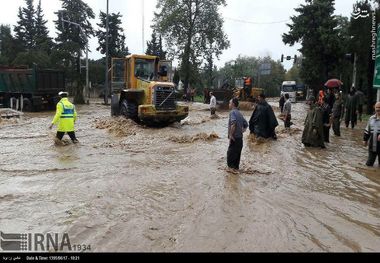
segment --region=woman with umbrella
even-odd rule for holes
[[[326,89],[327,87],[327,93],[325,101],[330,107],[332,109],[335,102],[335,93],[339,93],[340,89],[343,84],[343,82],[338,79],[329,79],[325,84]]]

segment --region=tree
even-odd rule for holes
[[[36,12],[35,19],[35,37],[36,49],[38,49],[46,52],[49,54],[51,53],[51,49],[53,46],[52,38],[49,37],[49,32],[46,26],[47,20],[44,19],[43,11],[41,5],[41,0],[39,0],[39,1]]]
[[[96,60],[89,60],[89,63],[90,71],[92,74],[90,76],[90,80],[94,89],[96,85],[103,84],[105,83],[105,73],[104,75],[105,69],[105,60],[103,57],[102,59]]]
[[[160,57],[161,60],[165,60],[167,52],[165,52],[163,48],[162,39],[161,34],[157,40],[157,34],[155,30],[154,29],[151,37],[152,37],[151,41],[148,41],[147,43],[147,47],[146,54]]]
[[[11,29],[9,25],[0,25],[0,65],[9,65],[15,58],[17,51],[16,44],[14,39],[11,33]]]
[[[371,33],[372,27],[376,31],[376,27],[373,23],[373,19],[372,15],[373,11],[371,4],[368,0],[363,0],[355,2],[353,9],[354,11],[359,9],[362,11],[367,11],[370,16],[366,17],[361,16],[357,17],[352,16],[349,26],[349,35],[353,37],[350,40],[350,54],[356,54],[357,58],[357,70],[356,87],[361,88],[363,92],[367,94],[367,110],[370,115],[373,111],[373,105],[376,99],[373,87],[373,79],[375,62],[373,58],[373,52],[372,41],[375,41]]]
[[[300,77],[300,67],[297,65],[293,65],[293,67],[286,72],[285,77],[285,81],[296,81],[297,83],[301,83],[303,82],[301,78]]]
[[[27,7],[19,8],[18,15],[19,20],[18,20],[17,24],[14,28],[16,35],[16,40],[23,45],[23,50],[33,50],[36,46],[36,27],[35,18],[36,12],[33,4],[33,0],[25,0]]]
[[[283,34],[283,42],[292,46],[296,43],[301,43],[302,47],[300,51],[304,57],[301,69],[301,78],[315,90],[318,90],[328,78],[334,77],[338,74],[340,58],[344,57],[344,51],[341,47],[337,29],[338,22],[334,14],[335,9],[334,6],[335,0],[306,0],[306,4],[303,4],[294,10],[300,15],[291,17],[292,23],[287,25],[290,29],[289,33]]]
[[[279,96],[279,88],[281,84],[285,77],[285,70],[283,66],[280,61],[275,61],[269,57],[260,58],[254,57],[239,56],[236,60],[232,61],[226,63],[224,67],[219,70],[216,74],[218,75],[223,87],[231,89],[235,86],[235,80],[240,79],[244,77],[253,77],[255,87],[263,88],[266,95],[272,97]],[[269,75],[265,76],[259,76],[259,68],[262,63],[267,63],[271,65],[271,71]]]
[[[226,6],[226,0],[163,0],[157,2],[158,13],[155,13],[154,28],[164,39],[168,47],[168,52],[171,56],[180,60],[181,75],[184,80],[185,88],[186,93],[188,86],[192,79],[197,79],[191,75],[196,73],[204,58],[210,53],[218,57],[224,49],[229,48],[229,42],[223,30],[223,20],[218,11],[219,7]]]
[[[12,64],[17,65],[26,65],[30,67],[32,67],[35,65],[39,66],[41,68],[48,68],[51,66],[50,59],[49,55],[45,52],[44,51],[40,51],[30,50],[32,51],[27,51],[18,53],[16,58],[15,59]]]
[[[94,32],[89,19],[94,19],[95,17],[93,10],[85,3],[81,0],[61,0],[62,4],[62,9],[57,12],[58,20],[54,21],[56,25],[56,29],[58,30],[58,35],[56,39],[57,45],[57,49],[54,55],[54,60],[62,58],[62,63],[68,66],[76,65],[76,72],[72,71],[73,76],[75,80],[76,85],[74,93],[74,103],[79,104],[84,103],[82,81],[80,73],[81,71],[80,59],[82,51],[86,50],[87,40],[94,35]],[[62,17],[66,20],[79,24],[83,30],[83,34],[78,26],[66,23],[63,24],[61,19]]]
[[[123,28],[122,27],[122,22],[121,20],[122,16],[119,12],[118,14],[113,13],[109,15],[109,55],[112,57],[124,57],[129,54],[128,47],[126,47],[125,42],[126,37],[125,37]],[[99,47],[97,49],[102,54],[106,54],[106,22],[107,16],[105,12],[100,12],[100,24],[96,24],[100,27],[96,32],[96,35],[98,38]]]

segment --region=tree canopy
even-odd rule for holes
[[[167,52],[165,51],[164,51],[162,38],[161,35],[158,37],[157,38],[157,34],[155,30],[154,29],[151,37],[151,41],[148,41],[147,43],[147,47],[146,54],[148,55],[152,55],[160,57],[161,60],[165,60]]]
[[[161,0],[156,3],[158,11],[155,15],[154,24],[154,28],[164,39],[168,48],[168,53],[172,58],[176,58],[180,60],[181,75],[184,82],[186,91],[189,83],[192,79],[192,75],[196,74],[205,57],[215,56],[218,57],[222,51],[229,47],[229,41],[223,30],[223,20],[219,12],[219,8],[226,5],[226,0]]]
[[[320,88],[328,79],[337,75],[337,70],[340,59],[344,56],[344,52],[341,48],[338,29],[338,18],[334,15],[335,7],[334,8],[335,0],[305,0],[307,2],[294,10],[299,14],[291,17],[292,24],[288,24],[289,29],[288,33],[283,34],[283,42],[292,46],[296,43],[302,44],[300,51],[304,58],[300,74],[307,84],[316,89]]]
[[[95,17],[93,10],[85,3],[81,0],[61,0],[62,4],[62,9],[56,12],[58,18],[55,22],[58,35],[56,39],[57,47],[54,56],[57,60],[62,62],[66,68],[70,68],[73,70],[73,65],[76,65],[76,71],[71,71],[71,74],[77,84],[75,91],[75,95],[74,102],[79,104],[84,102],[82,82],[80,73],[81,71],[81,52],[86,49],[87,41],[91,36],[94,36],[94,31],[91,24],[90,19],[94,19]],[[66,22],[62,24],[62,18],[67,21],[73,22],[80,25],[81,29],[77,26]]]
[[[121,20],[122,16],[119,12],[118,14],[113,13],[109,15],[109,55],[112,57],[126,57],[129,53],[128,48],[125,43],[126,38],[124,34],[124,31],[121,25],[122,24]],[[96,35],[98,38],[99,47],[96,49],[102,54],[106,54],[106,22],[107,16],[105,12],[100,12],[100,19],[101,23],[97,24],[99,28],[96,32]]]

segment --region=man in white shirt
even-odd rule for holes
[[[291,119],[291,108],[292,106],[289,94],[285,94],[285,98],[286,102],[285,101],[283,112],[284,118],[285,128],[290,128],[291,124],[292,126]]]
[[[213,94],[213,92],[210,92],[210,98],[211,96],[210,103],[211,116],[214,116],[216,112],[216,98]]]

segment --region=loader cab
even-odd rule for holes
[[[147,82],[156,80],[159,60],[156,56],[138,55],[130,55],[125,58],[126,63],[125,67],[126,77],[125,75],[126,80],[127,88],[133,89],[137,89],[137,80],[139,79]]]
[[[154,79],[156,75],[156,60],[144,58],[135,58],[135,64],[134,73],[134,77],[139,78],[143,80],[150,81]]]

